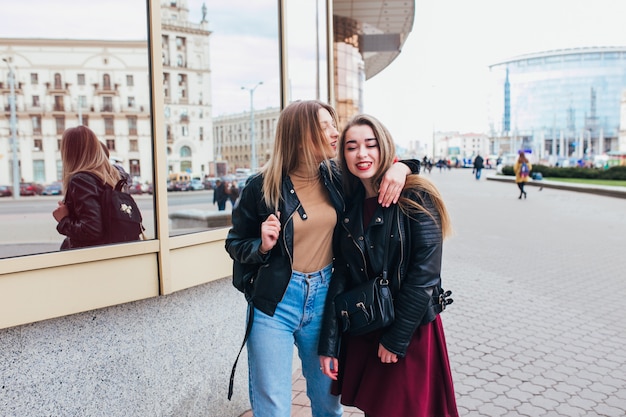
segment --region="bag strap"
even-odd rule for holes
[[[228,400],[230,401],[233,394],[233,390],[235,373],[238,361],[244,347],[249,337],[251,331],[254,315],[254,307],[251,301],[248,304],[248,312],[247,323],[244,338],[241,346],[235,361],[232,368],[229,382],[228,395]]]
[[[385,284],[388,284],[388,255],[390,243],[390,237],[391,225],[397,209],[397,206],[394,205],[392,209],[393,211],[392,216],[391,214],[389,221],[385,225],[385,246],[383,258],[383,269],[381,277],[385,282]]]

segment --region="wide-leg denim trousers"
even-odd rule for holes
[[[247,344],[249,373],[249,395],[254,417],[290,417],[292,398],[292,373],[293,345],[297,347],[302,366],[302,373],[306,380],[307,394],[310,399],[313,417],[341,417],[343,410],[338,398],[330,393],[331,379],[324,375],[320,369],[317,351],[325,301],[332,272],[330,265],[321,270],[313,273],[293,272],[286,292],[282,300],[278,305],[273,317],[255,309],[253,323]]]

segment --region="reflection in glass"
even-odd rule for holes
[[[287,3],[286,11],[287,31],[288,74],[289,90],[289,101],[315,99],[328,102],[327,79],[327,60],[326,46],[327,42],[326,23],[326,1],[314,0],[292,0]]]
[[[163,88],[165,100],[165,128],[167,144],[168,196],[171,235],[208,229],[207,216],[219,215],[217,204],[213,203],[213,185],[218,177],[232,184],[232,180],[245,178],[246,174],[236,174],[243,172],[249,173],[252,166],[252,137],[259,167],[268,159],[280,103],[279,46],[278,39],[278,3],[274,0],[233,0],[226,2],[207,2],[203,0],[178,0],[162,5]],[[252,107],[249,89],[261,82],[255,90]],[[232,204],[227,202],[226,211],[232,210]],[[197,183],[204,183],[204,189],[198,189]],[[191,190],[182,194],[176,190]]]
[[[5,7],[0,17],[0,56],[3,60],[0,72],[0,105],[5,114],[10,103],[9,72],[15,73],[15,91],[17,154],[14,159],[10,147],[10,122],[8,117],[0,117],[0,186],[14,183],[13,167],[17,165],[19,180],[34,187],[34,196],[0,197],[0,258],[58,250],[64,237],[56,232],[56,222],[51,214],[61,197],[55,189],[44,187],[61,180],[60,140],[64,129],[82,124],[89,126],[109,149],[111,157],[131,173],[136,183],[135,191],[147,190],[152,182],[152,145],[149,62],[147,44],[147,13],[145,0],[114,0],[85,2],[80,0],[32,0]],[[135,195],[142,212],[148,238],[154,236],[153,202],[150,195]]]

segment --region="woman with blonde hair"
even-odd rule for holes
[[[330,394],[330,380],[320,371],[317,348],[324,304],[333,265],[332,239],[338,216],[345,210],[339,170],[333,161],[338,137],[336,111],[318,100],[293,102],[282,111],[277,124],[274,148],[270,159],[260,172],[249,179],[232,214],[232,226],[226,240],[226,249],[233,260],[233,285],[244,293],[249,304],[247,339],[250,401],[254,417],[291,417],[293,345],[297,347],[311,405],[313,417],[338,417],[343,414],[338,398]],[[386,180],[381,180],[380,202],[386,206],[396,202],[410,168],[402,164],[395,164]],[[419,171],[419,162],[412,167]]]
[[[379,204],[375,192],[384,172],[391,166],[395,157],[395,148],[391,135],[377,119],[368,115],[358,115],[345,127],[339,141],[339,162],[343,175],[347,209],[338,228],[335,267],[328,292],[319,344],[320,364],[325,374],[334,380],[333,393],[341,396],[341,404],[359,407],[369,417],[458,417],[445,337],[439,314],[451,300],[441,286],[442,241],[451,233],[450,219],[441,194],[429,179],[409,174],[397,206],[385,207]],[[395,317],[390,326],[359,335],[341,332],[349,330],[349,324],[336,314],[335,297],[380,275],[386,270],[393,301]]]
[[[102,144],[91,130],[85,126],[78,126],[64,131],[61,142],[61,155],[63,166],[63,179],[64,199],[52,213],[57,222],[57,231],[66,237],[61,247],[62,250],[66,249],[98,245],[107,243],[103,225],[101,201],[101,196],[106,185],[114,188],[120,179],[119,171],[113,167],[103,149]]]

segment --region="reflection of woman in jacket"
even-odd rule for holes
[[[335,268],[328,293],[319,346],[320,360],[324,373],[337,381],[333,386],[333,393],[341,395],[341,403],[358,407],[371,417],[458,416],[442,323],[438,314],[445,305],[445,297],[440,300],[442,248],[442,240],[450,231],[449,217],[441,196],[432,183],[425,178],[415,175],[409,176],[397,206],[385,208],[378,204],[375,191],[382,175],[392,163],[395,151],[392,138],[384,126],[371,116],[361,115],[354,118],[343,131],[339,143],[339,159],[344,179],[347,209],[338,232]],[[333,301],[336,295],[378,276],[386,266],[394,299],[395,319],[392,326],[360,336],[341,335]],[[385,245],[389,245],[387,266],[383,265]]]
[[[292,361],[294,343],[298,350],[314,417],[342,416],[342,410],[338,398],[330,394],[330,380],[320,371],[317,349],[321,321],[332,268],[332,238],[339,213],[343,212],[344,206],[340,180],[335,166],[329,159],[334,157],[338,137],[336,113],[332,107],[317,101],[296,101],[285,108],[279,117],[272,156],[259,175],[252,177],[241,191],[240,199],[232,214],[232,227],[226,239],[226,249],[234,261],[233,282],[250,303],[249,320],[252,324],[247,341],[250,400],[254,417],[289,417],[292,399]],[[406,166],[397,164],[388,196],[383,192],[386,206],[398,197],[408,171]]]
[[[79,126],[65,130],[63,134],[61,144],[61,155],[63,166],[63,185],[65,198],[53,212],[54,218],[58,221],[57,230],[60,234],[67,236],[60,249],[66,249],[98,245],[107,243],[102,218],[101,196],[107,184],[114,188],[120,178],[120,174],[111,164],[102,148],[101,143],[90,129],[84,126]]]
[[[530,173],[532,166],[526,156],[525,151],[519,151],[519,156],[517,160],[514,165],[514,172],[516,177],[515,181],[520,191],[519,199],[526,199],[527,195],[525,188],[525,184],[529,181]]]

